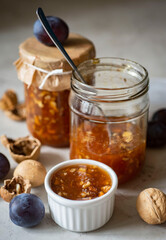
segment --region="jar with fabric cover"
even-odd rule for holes
[[[27,118],[27,127],[32,135],[40,140],[42,144],[57,147],[65,147],[69,145],[69,108],[68,101],[70,90],[70,81],[72,73],[71,68],[63,56],[56,47],[49,47],[44,45],[32,37],[23,42],[19,47],[19,52],[20,58],[15,63],[17,69],[18,77],[24,84]],[[63,46],[69,54],[76,65],[78,65],[82,62],[95,57],[95,49],[93,43],[87,39],[77,34],[71,33]]]

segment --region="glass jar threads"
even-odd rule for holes
[[[101,58],[87,61],[79,65],[79,70],[81,73],[87,84],[82,83],[79,81],[74,72],[72,78],[72,88],[70,100],[71,116],[71,120],[70,155],[71,159],[78,158],[92,159],[103,162],[113,168],[113,170],[117,173],[120,184],[134,177],[139,172],[143,165],[145,158],[146,139],[147,119],[149,105],[148,88],[149,79],[146,69],[137,63],[125,59],[111,58]]]

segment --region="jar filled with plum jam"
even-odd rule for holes
[[[146,69],[137,63],[129,60],[116,58],[102,58],[87,61],[79,65],[78,68],[86,83],[80,82],[74,71],[72,78],[72,88],[70,100],[71,116],[70,156],[71,159],[81,158],[86,159],[93,159],[104,163],[111,167],[116,173],[118,177],[119,183],[123,183],[135,177],[141,169],[144,163],[145,158],[147,119],[149,105],[148,90],[149,79]]]
[[[57,147],[67,147],[69,144],[69,106],[68,101],[70,90],[70,85],[72,72],[70,66],[57,48],[48,46],[41,43],[34,37],[32,37],[23,42],[20,46],[19,49],[20,58],[15,63],[19,79],[24,82],[25,96],[27,119],[27,127],[32,135],[40,140],[42,144]],[[95,49],[93,43],[87,39],[77,34],[71,33],[66,41],[65,40],[64,46],[67,51],[76,65],[95,56]]]

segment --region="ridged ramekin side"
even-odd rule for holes
[[[102,203],[102,201],[94,205],[90,206],[76,208],[62,205],[50,197],[48,195],[48,201],[50,209],[50,212],[53,219],[56,223],[62,227],[71,231],[80,232],[86,232],[94,230],[101,227],[107,222],[108,222],[112,215],[114,207],[114,196],[112,196],[104,201]]]

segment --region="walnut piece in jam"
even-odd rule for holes
[[[51,189],[60,196],[61,196],[68,199],[75,200],[89,200],[98,197],[102,196],[110,190],[112,185],[112,181],[108,173],[103,169],[97,166],[85,164],[77,164],[75,165],[69,166],[61,169],[56,172],[53,173],[51,180]]]

